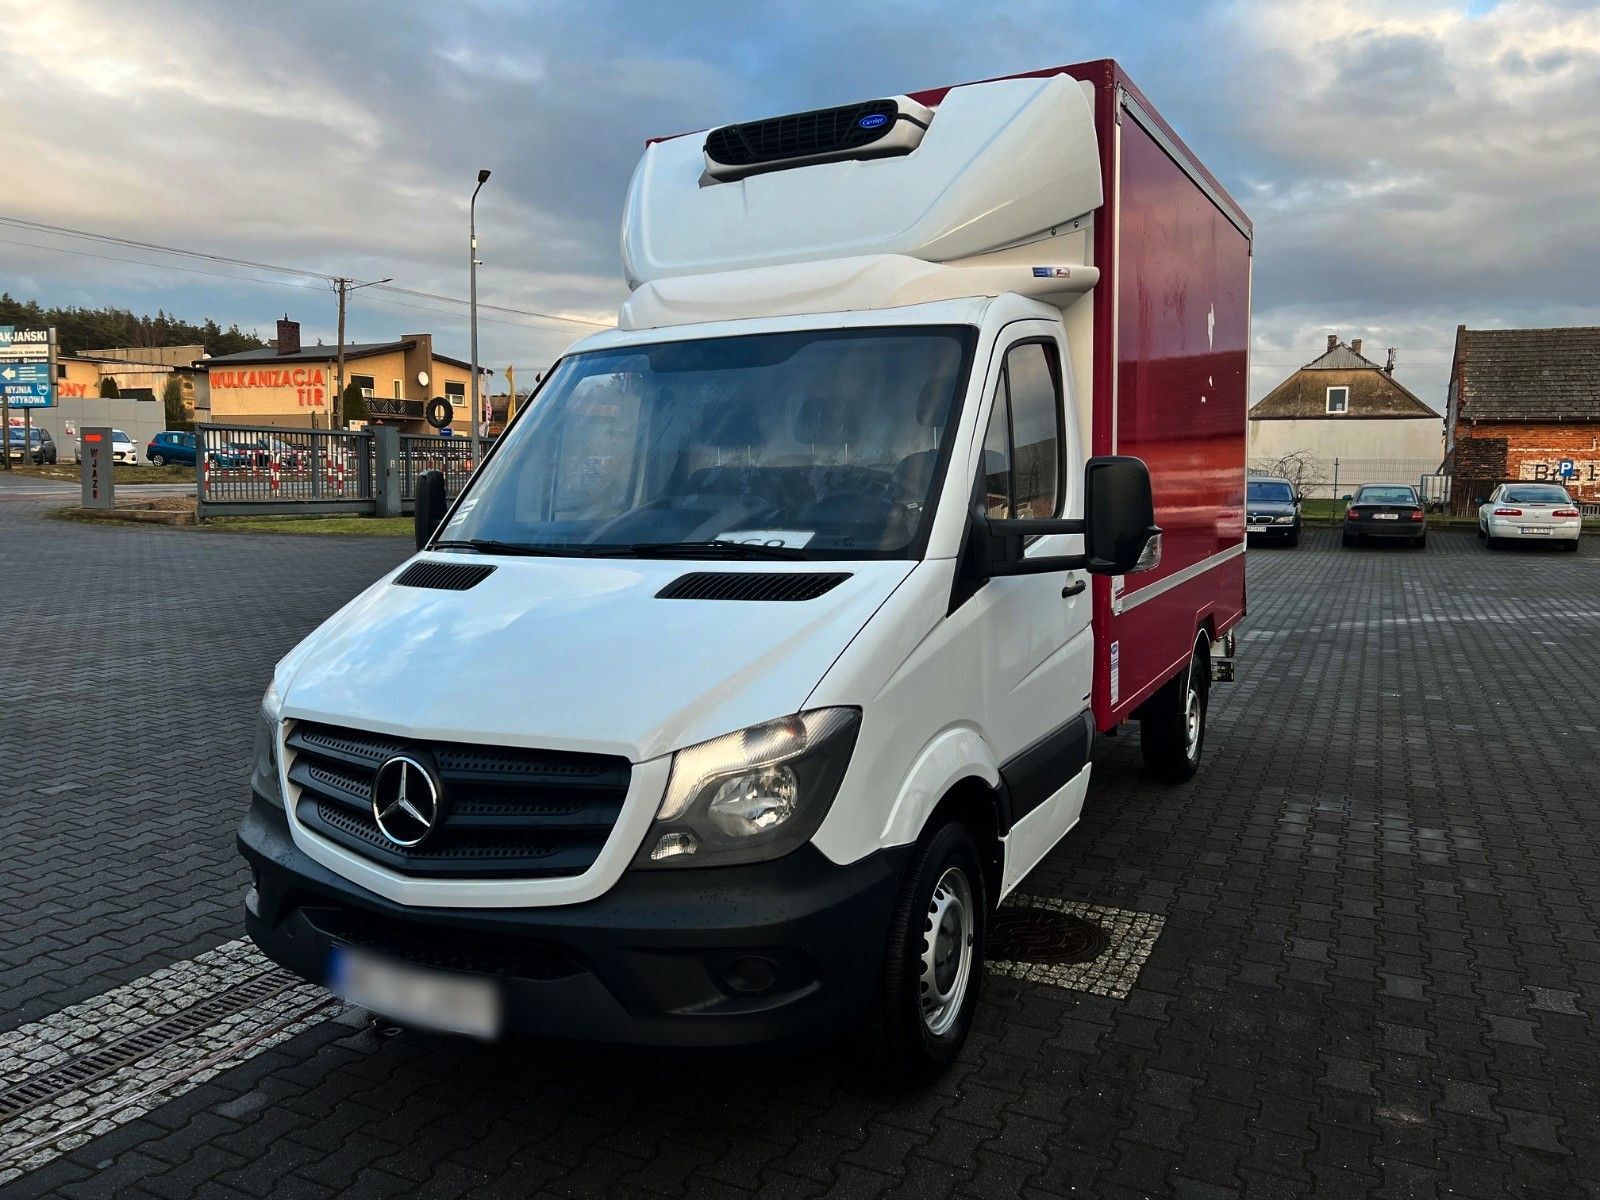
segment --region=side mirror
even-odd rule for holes
[[[1152,483],[1144,461],[1131,456],[1103,456],[1090,459],[1085,472],[1085,569],[1094,574],[1128,574],[1152,569],[1160,563],[1162,529],[1155,523]]]
[[[415,484],[414,511],[414,530],[416,547],[420,550],[427,544],[443,519],[448,504],[444,473],[437,470],[429,470],[418,475]]]
[[[1353,498],[1353,494],[1347,493],[1342,496],[1342,501],[1349,503]]]
[[[1126,574],[1152,569],[1160,562],[1162,530],[1155,524],[1152,488],[1147,466],[1140,460],[1126,455],[1090,458],[1085,471],[1085,519],[1036,518],[1004,519],[988,517],[981,505],[974,508],[968,547],[968,569],[974,579],[1078,570],[1096,574]],[[1025,557],[1026,538],[1054,534],[1083,534],[1085,554]]]
[[[1473,504],[1481,506],[1487,503],[1487,497],[1479,496],[1474,498]]]

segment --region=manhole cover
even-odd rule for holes
[[[1106,935],[1098,925],[1081,917],[1049,909],[1032,907],[1002,907],[994,914],[989,925],[987,957],[992,961],[1062,965],[1090,962],[1106,948]]]

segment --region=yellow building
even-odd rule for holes
[[[282,349],[271,347],[201,360],[209,381],[209,420],[220,423],[269,425],[302,428],[328,428],[335,418],[338,384],[337,347],[325,345],[296,347],[297,337]],[[470,364],[434,353],[431,334],[404,334],[399,341],[345,344],[345,376],[347,384],[359,388],[367,403],[369,424],[395,424],[406,432],[433,432],[423,419],[427,403],[438,396],[448,399],[456,411],[452,427],[461,435],[469,433]],[[483,377],[492,373],[480,367]]]

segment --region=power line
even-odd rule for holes
[[[0,215],[0,224],[51,235],[74,238],[242,268],[310,279],[332,284],[337,277],[331,273],[267,263],[208,252],[191,250],[9,216]],[[480,302],[479,307],[509,314],[556,322],[606,328],[612,327],[603,322],[534,310],[525,310],[503,305],[490,305]],[[389,285],[375,285],[376,289],[454,304],[466,305],[467,301],[461,298]],[[270,283],[274,281],[220,275],[243,282]],[[142,263],[137,260],[111,259],[156,267],[163,264]],[[39,249],[54,249],[69,253],[79,253],[59,247],[40,246]]]
[[[8,245],[155,269],[212,277],[237,283],[252,284],[300,290],[321,288],[322,284],[317,281],[296,282],[292,281],[254,278],[194,267],[94,253],[90,251],[11,239],[0,238],[0,245]],[[459,315],[452,311],[428,305],[410,303],[394,298],[374,297],[369,301],[382,306],[449,316]],[[533,328],[527,322],[480,316],[480,321],[520,329]]]

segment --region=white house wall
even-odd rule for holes
[[[1408,419],[1365,419],[1359,418],[1264,420],[1250,420],[1248,458],[1252,469],[1262,469],[1292,455],[1303,454],[1317,461],[1306,480],[1307,495],[1335,495],[1350,490],[1344,485],[1383,480],[1412,481],[1422,474],[1437,472],[1443,457],[1443,423],[1439,417]]]

